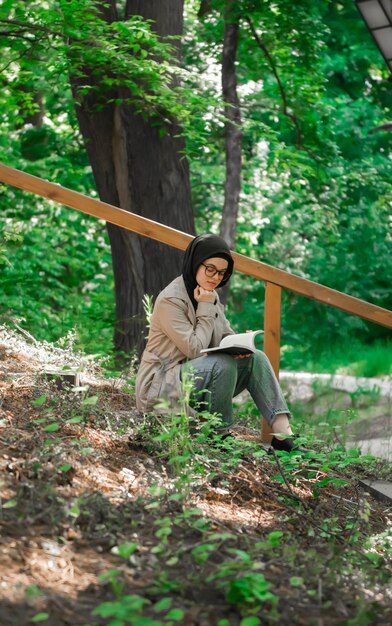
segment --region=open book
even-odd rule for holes
[[[222,339],[219,346],[200,350],[200,354],[223,353],[234,355],[250,354],[256,351],[255,341],[255,337],[260,334],[264,334],[262,330],[236,334],[227,336]]]

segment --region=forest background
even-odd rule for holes
[[[133,200],[133,211],[187,231],[227,233],[229,202],[235,195],[230,189],[230,162],[236,164],[239,199],[234,233],[236,251],[389,309],[392,305],[391,132],[378,128],[391,120],[391,77],[352,0],[250,1],[211,0],[161,3],[45,1],[22,2],[2,2],[0,21],[1,73],[0,162],[107,201],[98,172],[110,144],[93,137],[94,126],[105,129],[109,114],[123,125],[127,153],[117,147],[117,159],[135,163],[145,190],[158,184],[155,199],[165,195],[165,179],[158,181],[137,158],[149,132],[147,152],[174,155],[178,175],[165,199],[174,206],[156,205],[152,194],[147,209]],[[1,186],[0,277],[0,321],[21,326],[40,340],[73,340],[77,348],[91,354],[111,354],[114,328],[117,348],[129,330],[131,339],[144,326],[142,294],[154,295],[180,267],[180,256],[175,250],[155,248],[148,263],[148,249],[134,236],[123,245],[141,251],[142,267],[130,261],[125,283],[118,284],[122,271],[117,232],[107,230],[104,223],[6,186]],[[346,367],[352,373],[369,375],[390,374],[392,365],[390,331],[287,292],[283,304],[282,337],[282,367],[322,371]],[[228,300],[228,314],[235,329],[262,328],[264,284],[238,274],[233,278]],[[119,292],[125,288],[131,299],[125,331],[119,310]],[[148,22],[145,7],[156,4],[156,22]],[[169,14],[176,17],[174,38],[166,28]],[[138,281],[136,273],[155,276],[155,282]],[[231,46],[232,65],[228,70],[224,53]],[[229,152],[232,134],[241,154]],[[131,340],[123,348],[133,349]]]

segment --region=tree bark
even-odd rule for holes
[[[226,117],[225,130],[225,143],[226,171],[224,191],[224,203],[221,226],[221,235],[229,245],[232,250],[235,246],[236,231],[241,181],[242,160],[241,156],[242,140],[241,115],[239,100],[237,92],[236,62],[239,33],[239,23],[238,16],[234,13],[235,3],[231,0],[227,0],[225,8],[225,15],[224,36],[222,58],[222,89],[225,106],[224,112]],[[222,299],[226,301],[229,289],[225,288]]]
[[[159,127],[153,126],[129,104],[108,105],[101,111],[97,110],[94,94],[84,99],[76,109],[79,123],[86,145],[99,195],[102,200],[143,216],[192,234],[194,230],[188,163],[184,157],[185,141],[179,135],[180,130],[174,121],[165,127],[166,134],[161,136]],[[140,354],[145,342],[145,318],[142,302],[143,294],[156,296],[163,287],[181,271],[182,253],[157,242],[137,235],[113,225],[107,225],[111,245],[116,299],[116,324],[114,336],[114,349],[128,353],[135,348]],[[183,14],[183,2],[176,0],[127,0],[125,11],[125,18],[135,14],[154,21],[154,28],[161,37],[182,34]],[[102,14],[107,21],[117,20],[116,1],[112,0],[110,6],[102,9]],[[126,99],[128,94],[120,89],[107,98]],[[73,77],[73,90],[76,95],[78,79]]]

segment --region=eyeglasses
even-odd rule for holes
[[[229,273],[227,269],[223,270],[218,270],[212,265],[206,265],[203,263],[200,264],[204,266],[206,276],[211,278],[218,274],[219,279],[222,280],[227,277]]]

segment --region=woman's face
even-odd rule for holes
[[[228,267],[228,263],[225,259],[217,257],[213,257],[205,260],[198,268],[196,275],[196,281],[199,286],[208,291],[211,291],[218,287],[222,280],[223,280],[224,274]],[[214,272],[216,271],[215,275],[211,276]]]

